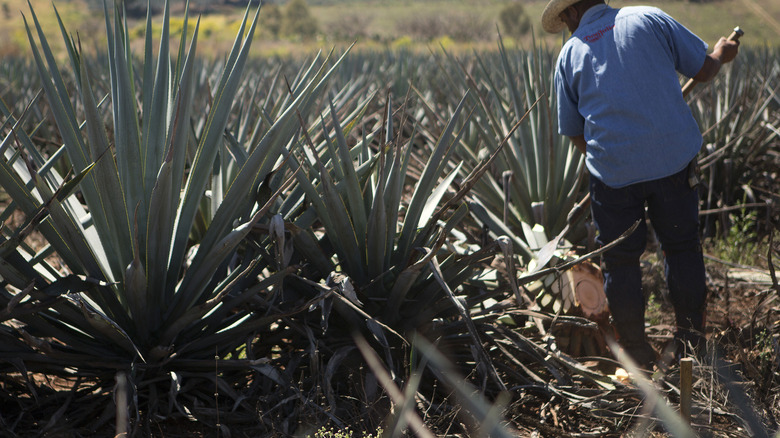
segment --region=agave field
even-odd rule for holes
[[[618,436],[628,432],[641,436],[771,436],[780,422],[780,326],[777,276],[780,185],[780,51],[747,46],[713,83],[698,86],[688,99],[705,135],[700,158],[703,174],[702,217],[711,287],[709,358],[695,361],[691,422],[679,417],[680,373],[676,366],[626,378],[614,375],[618,366],[632,371],[631,364],[589,344],[575,350],[562,336],[599,339],[605,327],[570,310],[556,285],[567,268],[584,259],[598,259],[587,214],[570,214],[586,192],[583,157],[557,131],[551,83],[557,49],[541,47],[522,50],[497,44],[496,50],[472,53],[343,50],[296,60],[251,57],[254,29],[263,10],[247,10],[231,51],[213,59],[198,56],[199,20],[185,15],[180,35],[170,35],[168,8],[160,17],[149,17],[142,52],[134,53],[121,9],[105,12],[106,48],[93,54],[59,22],[66,53],[54,53],[34,10],[24,13],[32,58],[8,57],[0,63],[2,230],[0,239],[0,428],[3,436],[309,436],[353,436]],[[662,285],[652,283],[662,255],[649,252],[645,260],[651,337],[659,348],[672,334]],[[558,236],[563,236],[551,260],[539,253]]]

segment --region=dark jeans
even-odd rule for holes
[[[646,248],[647,228],[645,220],[645,207],[664,254],[665,272],[670,298],[675,310],[678,329],[691,329],[703,332],[705,303],[707,294],[704,265],[699,234],[698,209],[699,197],[697,191],[688,185],[688,168],[678,173],[661,179],[640,183],[617,189],[608,187],[595,177],[590,178],[591,205],[592,215],[599,232],[598,243],[603,245],[614,240],[627,230],[635,221],[640,220],[639,228],[623,242],[602,255],[605,281],[605,290],[615,325],[621,335],[621,327],[633,327],[635,332],[640,326],[643,337],[645,303],[641,282],[640,257]]]

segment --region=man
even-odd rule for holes
[[[678,72],[702,82],[711,80],[723,64],[732,61],[738,52],[738,43],[721,38],[708,56],[705,42],[657,8],[639,6],[613,9],[600,0],[550,0],[542,15],[543,29],[555,34],[567,27],[572,34],[561,50],[555,71],[555,89],[557,94],[559,133],[567,136],[585,156],[590,176],[591,212],[599,233],[598,243],[603,245],[614,240],[639,219],[641,227],[623,242],[603,255],[606,293],[621,347],[642,367],[651,369],[657,357],[644,334],[644,298],[641,288],[641,271],[639,261],[646,244],[645,208],[665,255],[665,273],[671,301],[676,311],[676,345],[700,345],[705,324],[705,272],[698,230],[698,193],[689,183],[689,169],[702,144],[701,132],[681,93]]]

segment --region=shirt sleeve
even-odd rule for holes
[[[656,10],[653,16],[661,26],[655,26],[656,31],[662,32],[664,37],[669,45],[676,70],[680,73],[688,77],[693,77],[699,72],[703,65],[707,50],[708,45],[696,35],[669,15],[660,10]]]
[[[567,80],[565,73],[562,68],[561,63],[559,63],[555,72],[554,80],[558,109],[558,130],[559,134],[571,137],[584,134],[584,119],[578,109],[578,97]]]

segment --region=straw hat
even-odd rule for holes
[[[581,0],[550,0],[542,14],[542,26],[545,31],[551,33],[557,33],[566,28],[566,24],[561,20],[559,16],[565,9],[574,4],[579,2]]]

